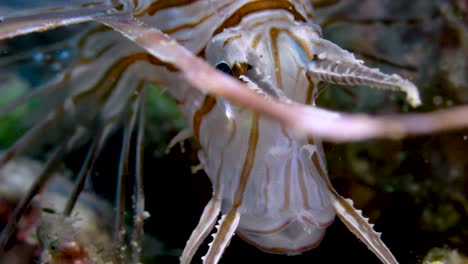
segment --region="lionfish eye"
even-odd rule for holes
[[[234,76],[233,72],[230,66],[225,62],[221,62],[216,65],[216,69],[217,69],[222,72],[231,76]]]

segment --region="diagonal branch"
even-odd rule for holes
[[[185,79],[202,92],[225,98],[230,101],[243,105],[253,110],[267,115],[307,135],[320,137],[325,140],[338,142],[364,140],[374,138],[400,138],[412,135],[420,135],[464,128],[468,128],[468,106],[455,107],[450,109],[420,114],[404,114],[376,117],[363,114],[349,114],[321,109],[316,107],[282,102],[275,99],[257,94],[249,89],[239,81],[218,71],[183,47],[164,33],[129,16],[115,15],[111,16],[94,17],[95,20],[111,27],[142,47],[148,52],[159,59],[179,69]]]

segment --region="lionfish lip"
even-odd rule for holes
[[[238,229],[236,234],[245,241],[253,245],[259,249],[263,251],[268,253],[279,254],[296,255],[314,248],[318,247],[323,239],[326,233],[325,229],[320,229],[317,237],[306,242],[295,245],[292,243],[288,243],[282,246],[262,243],[253,238],[258,234],[248,232],[248,230]]]
[[[334,217],[330,220],[322,222],[317,222],[316,220],[309,216],[302,216],[298,218],[296,217],[291,217],[285,220],[279,224],[273,227],[266,229],[258,230],[260,229],[254,229],[243,227],[240,226],[238,229],[243,231],[246,232],[258,234],[272,234],[277,232],[283,229],[291,223],[296,220],[302,221],[313,226],[315,226],[318,228],[326,228],[331,225],[334,221],[335,217]]]
[[[240,227],[238,229],[246,232],[258,234],[270,234],[275,233],[281,230],[291,223],[294,220],[292,219],[286,219],[286,220],[274,227],[266,229],[261,230],[255,229],[250,228]]]
[[[326,228],[331,225],[334,221],[335,217],[334,216],[331,220],[323,222],[318,222],[314,219],[309,216],[302,216],[301,219],[306,222],[313,225],[316,225],[321,228]]]
[[[399,91],[405,93],[407,102],[413,107],[421,106],[421,100],[416,86],[411,82],[395,74],[390,75],[383,73],[378,69],[370,68],[362,64],[362,61],[358,60],[350,61],[341,61],[319,55],[318,58],[311,63],[308,68],[308,74],[313,78],[325,82],[340,85],[360,85],[394,91]]]

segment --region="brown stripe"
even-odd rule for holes
[[[102,32],[112,31],[112,28],[102,25],[100,25],[89,30],[80,37],[77,44],[79,49],[82,49],[86,43],[86,42],[92,35],[97,34],[104,33]]]
[[[222,151],[220,164],[217,170],[215,181],[217,181],[212,185],[214,185],[213,196],[217,198],[222,196],[222,193],[218,193],[221,191],[221,175],[223,167],[224,159],[223,154],[225,153],[223,152]]]
[[[164,33],[169,34],[173,34],[179,31],[181,31],[187,29],[194,29],[207,20],[212,17],[216,14],[220,12],[227,7],[233,4],[229,2],[228,3],[222,6],[218,7],[215,11],[213,10],[208,10],[208,14],[207,14],[203,17],[195,22],[194,22],[190,24],[184,24],[177,26],[173,28],[167,29],[164,30]]]
[[[79,94],[72,99],[76,103],[81,100],[85,99],[89,96],[95,96],[94,93],[99,93],[97,96],[97,101],[101,103],[105,101],[114,89],[118,82],[119,82],[122,75],[131,65],[138,61],[146,61],[154,65],[163,66],[169,69],[173,69],[174,67],[159,60],[152,56],[147,53],[142,52],[133,54],[123,57],[107,69],[102,78],[91,88]]]
[[[243,28],[248,31],[252,31],[255,29],[264,25],[276,22],[284,21],[288,22],[291,20],[281,17],[270,17],[270,18],[253,23],[247,27]]]
[[[172,34],[178,31],[184,30],[187,29],[193,29],[195,28],[214,15],[214,13],[211,13],[191,24],[184,24],[177,26],[173,28],[164,30],[164,33],[168,34]]]
[[[80,57],[77,63],[77,65],[88,64],[90,64],[100,57],[104,55],[103,54],[107,52],[113,47],[117,44],[116,43],[112,43],[104,47],[100,50],[95,51],[95,52],[96,53],[91,56],[87,57]]]
[[[293,38],[295,42],[299,45],[306,55],[309,60],[313,60],[314,55],[312,53],[309,48],[309,43],[303,39],[299,37],[298,37],[292,32],[288,31],[288,35],[292,38]],[[315,89],[315,85],[314,81],[310,78],[309,74],[306,74],[306,77],[309,83],[307,90],[306,98],[305,102],[308,106],[312,104],[313,97],[312,99]]]
[[[251,45],[254,48],[252,49],[257,49],[258,45],[259,44],[262,37],[262,35],[261,34],[257,34],[254,38]]]
[[[317,169],[319,173],[322,178],[328,178],[320,164],[319,159],[318,161],[318,157],[315,151],[312,155],[312,160],[314,165]]]
[[[248,63],[242,62],[236,62],[232,67],[233,76],[238,78],[242,75],[243,75],[248,71],[250,66]]]
[[[161,10],[176,7],[178,7],[194,3],[197,0],[163,0],[159,1],[153,1],[153,3],[149,5],[146,9],[141,11],[141,12],[134,14],[135,17],[142,16],[146,14],[147,14],[151,16],[155,14],[157,12]]]
[[[237,191],[234,198],[234,202],[233,207],[235,208],[240,206],[242,202],[244,193],[247,183],[249,177],[253,167],[254,163],[255,156],[259,135],[259,113],[253,113],[252,116],[250,133],[248,149],[244,162]]]
[[[228,44],[229,44],[230,41],[241,38],[241,35],[240,34],[238,35],[231,36],[227,38],[226,39],[223,43],[223,47],[224,47]]]
[[[216,98],[212,96],[206,96],[204,99],[202,106],[198,109],[194,115],[193,120],[193,128],[194,136],[198,139],[199,139],[199,135],[201,123],[203,119],[214,107],[216,103]]]
[[[288,35],[292,38],[293,38],[296,43],[299,44],[299,45],[306,55],[309,60],[313,60],[313,56],[314,57],[309,48],[309,43],[303,39],[302,39],[298,37],[292,32],[288,30]]]
[[[249,14],[261,11],[268,10],[278,9],[285,10],[293,14],[296,20],[301,21],[307,21],[296,9],[294,5],[288,0],[259,0],[253,1],[248,3],[241,7],[228,18],[215,30],[214,35],[215,35],[221,32],[226,28],[232,27],[238,25],[242,19],[244,17]]]
[[[312,99],[315,88],[315,84],[311,77],[310,78],[309,74],[306,74],[306,77],[309,83],[307,90],[306,101],[305,100],[306,105],[311,105],[312,103]]]
[[[277,39],[280,31],[276,28],[272,28],[270,31],[270,36],[272,44],[272,48],[273,52],[275,67],[275,71],[277,82],[278,88],[283,91],[283,86],[281,70],[281,64],[279,56],[279,52],[278,48]]]
[[[219,229],[215,236],[206,256],[206,262],[203,263],[217,263],[223,252],[225,248],[224,243],[229,243],[230,240],[237,226],[237,221],[240,216],[238,211],[235,207],[225,216],[224,221],[220,221]]]
[[[142,91],[146,84],[147,84],[145,80],[140,80],[137,86],[137,87],[129,100],[133,102],[134,101],[139,97]]]

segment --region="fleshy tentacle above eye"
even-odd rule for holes
[[[308,73],[312,78],[329,83],[343,85],[362,85],[371,87],[404,92],[406,95],[406,99],[411,106],[416,107],[421,104],[419,93],[415,85],[409,81],[395,74],[390,75],[383,73],[377,69],[370,68],[364,65],[362,61],[355,58],[353,54],[340,48],[332,42],[322,39],[316,39],[314,44],[317,48],[314,58],[308,65]]]

